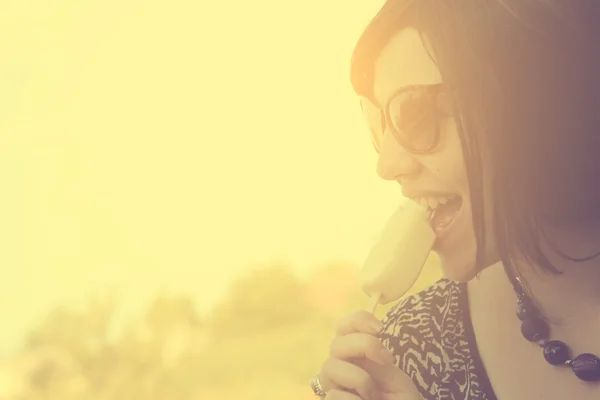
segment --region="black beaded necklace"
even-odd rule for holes
[[[544,357],[549,364],[557,366],[561,365],[570,367],[579,379],[590,382],[596,381],[600,381],[600,358],[594,354],[588,353],[584,353],[572,358],[571,350],[564,342],[557,340],[549,340],[550,334],[550,328],[545,318],[535,305],[531,295],[528,292],[527,287],[519,276],[514,276],[507,270],[507,274],[510,279],[517,296],[517,317],[522,321],[521,328],[522,334],[528,341],[536,343],[542,348]]]

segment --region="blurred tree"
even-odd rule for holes
[[[316,269],[306,282],[299,280],[286,265],[269,265],[254,270],[234,283],[227,299],[215,307],[211,315],[201,321],[190,298],[158,296],[140,320],[131,320],[115,340],[109,340],[115,304],[114,298],[103,299],[92,298],[85,309],[59,307],[29,335],[19,368],[29,386],[23,396],[29,400],[172,400],[206,400],[225,398],[303,400],[312,396],[306,382],[326,357],[336,321],[353,311],[364,308],[367,301],[359,286],[359,267],[343,262],[333,262]],[[438,260],[432,256],[410,294],[423,289],[441,277]],[[381,318],[394,304],[380,306],[376,314]],[[267,386],[273,388],[267,394],[261,389]]]
[[[217,340],[241,335],[245,336],[257,334],[299,323],[310,316],[312,309],[306,301],[306,284],[302,282],[292,273],[290,268],[280,265],[276,265],[253,270],[250,274],[237,280],[233,285],[227,300],[215,308],[212,314],[212,328],[213,338]]]
[[[145,323],[155,334],[163,334],[171,329],[180,325],[184,325],[192,327],[200,324],[200,318],[191,299],[187,297],[180,296],[171,298],[165,296],[161,296],[154,301],[150,306],[145,317]]]
[[[52,312],[45,321],[31,331],[26,341],[25,351],[33,352],[43,349],[58,349],[76,362],[92,387],[101,387],[105,382],[110,366],[117,362],[116,354],[109,340],[109,335],[116,305],[116,298],[113,292],[102,299],[91,295],[86,307],[80,310],[64,307],[59,307]]]

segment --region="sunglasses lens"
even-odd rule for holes
[[[435,108],[435,100],[433,100],[431,94],[417,90],[413,90],[404,92],[392,99],[389,105],[389,113],[392,131],[398,140],[400,144],[410,151],[417,152],[425,152],[432,148],[436,141],[437,127],[437,120]]]
[[[436,144],[439,135],[438,118],[445,115],[451,116],[451,103],[444,92],[432,92],[430,86],[422,86],[402,91],[391,99],[386,108],[387,118],[381,109],[366,98],[361,98],[361,107],[371,135],[374,146],[379,153],[387,125],[401,146],[412,153],[424,153],[430,151]]]

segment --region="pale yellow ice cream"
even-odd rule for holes
[[[389,220],[383,230],[380,239],[371,251],[365,262],[360,275],[361,288],[371,299],[369,306],[369,311],[373,312],[378,304],[386,304],[402,297],[414,284],[421,272],[436,239],[436,236],[430,225],[429,219],[431,212],[424,207],[409,199],[405,199]]]

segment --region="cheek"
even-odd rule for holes
[[[464,198],[469,196],[469,190],[468,179],[461,153],[447,152],[442,152],[433,160],[432,158],[430,165],[430,169],[435,175],[438,180],[448,186],[448,189],[461,195]]]

